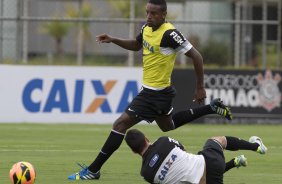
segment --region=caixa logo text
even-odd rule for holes
[[[115,80],[110,80],[103,82],[100,80],[75,80],[71,86],[73,86],[71,89],[66,87],[66,80],[57,79],[52,82],[50,87],[46,87],[46,82],[42,79],[33,79],[28,82],[25,86],[23,90],[22,97],[22,102],[24,107],[27,111],[35,113],[40,112],[49,113],[56,109],[64,113],[95,113],[99,108],[102,113],[119,113],[123,112],[134,96],[135,97],[138,93],[138,86],[137,81],[126,81],[125,86],[120,88],[122,92],[120,96],[115,96],[115,99],[118,99],[118,104],[115,110],[112,108],[108,96],[116,85],[117,81]],[[92,93],[93,97],[92,100],[85,100],[84,95],[87,94]],[[35,94],[39,96],[47,95],[43,101],[43,97],[38,98],[34,98]],[[89,91],[86,91],[86,87],[88,87]],[[84,108],[83,104],[87,104]],[[89,85],[91,88],[89,89]]]

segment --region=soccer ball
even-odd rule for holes
[[[13,184],[33,184],[35,180],[36,175],[35,170],[33,166],[33,165],[28,162],[25,162],[21,161],[23,162],[18,162],[13,165],[10,171],[10,179]]]

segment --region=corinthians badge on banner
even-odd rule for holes
[[[259,97],[261,105],[264,108],[268,111],[270,112],[271,111],[275,108],[278,107],[280,107],[281,100],[281,93],[278,85],[281,80],[281,76],[279,74],[275,74],[274,78],[270,70],[266,70],[264,77],[261,73],[257,75],[257,80],[260,86],[259,93]]]

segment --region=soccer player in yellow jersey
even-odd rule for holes
[[[142,28],[140,34],[134,39],[122,39],[103,34],[96,37],[98,43],[113,43],[125,49],[135,51],[143,50],[143,86],[140,92],[128,106],[123,114],[115,121],[111,132],[97,157],[89,167],[84,167],[80,172],[70,175],[67,179],[74,180],[86,180],[99,179],[100,175],[100,170],[102,166],[112,154],[115,151],[119,148],[124,138],[126,131],[131,127],[143,120],[150,122],[155,121],[162,131],[169,131],[177,128],[195,119],[208,114],[218,114],[229,120],[233,119],[229,109],[218,99],[211,101],[209,105],[206,105],[196,108],[173,113],[172,101],[176,93],[174,88],[171,84],[171,76],[177,52],[183,53],[192,59],[197,79],[194,100],[199,103],[202,103],[206,97],[206,93],[203,82],[203,59],[201,55],[181,33],[170,23],[166,22],[167,8],[166,0],[149,0],[146,6],[147,22]]]

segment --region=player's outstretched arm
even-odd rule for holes
[[[206,93],[205,91],[203,82],[204,78],[203,60],[203,59],[200,53],[193,47],[185,54],[185,55],[189,57],[193,60],[193,63],[196,74],[196,89],[194,99],[194,101],[197,101],[198,103],[202,103],[206,97]]]
[[[135,51],[139,51],[142,47],[142,46],[137,40],[131,39],[122,39],[110,36],[110,35],[105,34],[101,34],[101,35],[96,36],[96,41],[99,43],[113,43],[125,49]]]

